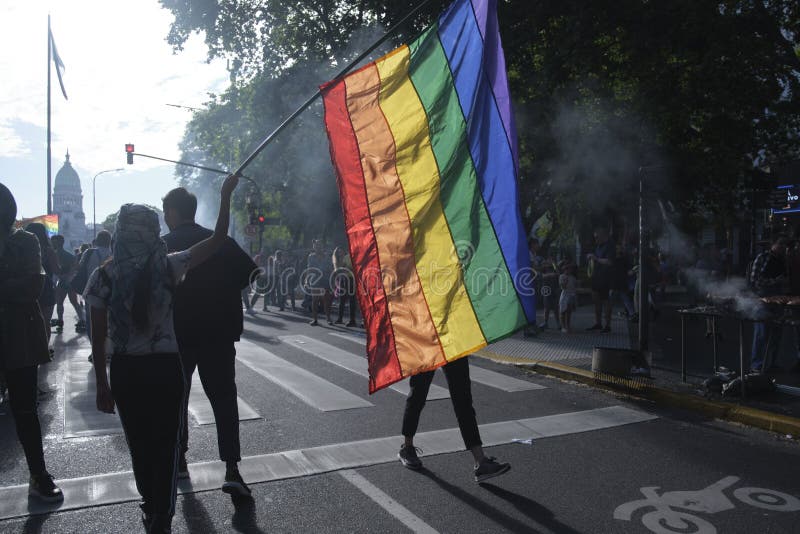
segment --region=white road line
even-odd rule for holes
[[[286,343],[318,358],[322,359],[368,379],[369,375],[366,358],[310,337],[302,335],[292,335],[279,337],[282,342]],[[432,383],[426,400],[435,400],[446,399],[450,397],[448,390]],[[410,391],[408,380],[403,381],[393,384],[388,388],[407,396]]]
[[[192,378],[192,386],[190,392],[188,410],[198,425],[206,425],[215,423],[215,419],[212,407],[208,398],[204,392],[198,371],[195,371]],[[239,420],[242,421],[247,420],[260,419],[261,417],[251,406],[240,397],[237,396]]]
[[[343,470],[338,473],[346,480],[352,484],[385,510],[414,532],[421,534],[438,534],[438,532],[413,513],[370,482],[365,478],[353,470]]]
[[[373,404],[316,375],[275,355],[251,342],[242,340],[237,347],[237,356],[240,362],[262,376],[288,391],[309,405],[322,411],[334,411],[375,406]]]
[[[482,368],[471,362],[470,367],[470,376],[472,381],[497,389],[507,392],[527,391],[545,389],[546,387],[532,382],[511,377],[504,374]],[[332,332],[331,335],[357,343],[362,345],[366,345],[366,339],[362,336],[351,334],[336,332]]]
[[[240,463],[240,472],[247,483],[254,484],[392,462],[397,462],[397,452],[402,439],[399,435],[381,438],[333,444],[312,448],[247,457]],[[63,503],[57,504],[42,503],[27,496],[27,484],[0,488],[0,520],[31,515],[140,500],[130,471],[57,481],[65,496]],[[480,427],[482,440],[485,447],[511,443],[514,439],[525,438],[539,439],[608,428],[654,420],[656,416],[622,406],[613,406],[592,410],[487,424]],[[224,480],[225,466],[223,462],[204,462],[190,465],[191,480],[179,480],[179,493],[189,493],[218,489]],[[424,450],[424,456],[461,452],[465,449],[458,427],[422,433],[415,435],[415,443]]]

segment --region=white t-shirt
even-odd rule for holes
[[[561,274],[559,278],[559,284],[562,289],[562,294],[571,297],[576,295],[577,289],[577,280],[575,276],[566,274]]]
[[[149,326],[146,330],[131,329],[130,335],[125,354],[130,355],[161,353],[178,353],[179,351],[173,324],[173,300],[171,292],[165,298],[161,309],[151,311],[151,315],[160,319]],[[101,267],[107,276],[100,276],[100,267],[91,274],[84,293],[84,298],[89,305],[95,308],[106,310],[110,301],[112,289],[110,283],[113,263]],[[191,257],[189,251],[185,250],[167,255],[167,260],[170,264],[169,272],[173,275],[175,285],[181,282],[186,274]],[[112,324],[113,318],[109,316],[109,332],[115,331],[116,325]],[[118,348],[114,346],[114,353],[119,353]]]

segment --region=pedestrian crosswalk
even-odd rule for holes
[[[240,362],[261,376],[281,387],[307,404],[322,411],[334,411],[368,407],[373,406],[373,404],[322,378],[304,369],[277,356],[271,352],[251,342],[243,340],[237,346],[237,355]]]
[[[470,368],[470,376],[472,381],[486,385],[506,392],[527,391],[541,389],[545,389],[545,387],[530,381],[521,380],[508,376],[504,374],[491,371],[471,363]],[[365,337],[347,333],[333,332],[331,335],[365,346],[366,342]],[[329,345],[313,340],[309,341],[305,336],[291,336],[290,339],[301,338],[306,338],[296,342],[307,344],[304,346],[314,346],[320,349],[330,350]],[[362,358],[361,365],[365,365]]]
[[[243,458],[240,467],[241,474],[248,483],[262,483],[392,462],[396,461],[398,443],[402,442],[400,435],[252,456]],[[0,488],[0,520],[16,517],[140,500],[132,474],[128,471],[57,481],[64,493],[64,503],[50,504],[27,498],[27,484]],[[507,444],[519,438],[538,439],[611,428],[654,420],[656,416],[621,406],[602,408],[547,416],[497,422],[481,426],[481,436],[485,447]],[[225,467],[222,462],[203,462],[189,465],[191,479],[179,481],[179,493],[195,493],[219,488],[224,479]],[[463,451],[463,440],[457,427],[416,434],[415,443],[429,456]]]
[[[369,397],[367,393],[368,368],[364,352],[365,336],[341,330],[316,329],[311,332],[299,334],[290,332],[271,338],[269,344],[254,341],[256,335],[237,343],[237,376],[247,385],[238,391],[251,402],[239,398],[240,420],[262,419],[257,410],[265,410],[262,398],[250,397],[264,390],[259,384],[267,386],[277,398],[293,399],[292,418],[299,418],[303,409],[327,413],[366,409],[364,416],[371,417],[391,405],[401,409],[404,396],[408,394],[408,379]],[[426,530],[412,512],[395,502],[379,488],[359,475],[354,469],[396,461],[398,446],[403,438],[383,432],[368,439],[337,438],[342,442],[306,447],[244,457],[240,465],[241,472],[247,483],[262,483],[337,471],[356,489],[362,491],[403,524],[416,525],[412,530]],[[64,491],[65,502],[54,506],[27,499],[27,485],[0,487],[0,520],[17,517],[139,500],[131,472],[127,471],[57,481]],[[485,447],[511,443],[515,441],[573,434],[648,421],[656,417],[634,409],[614,406],[604,408],[537,417],[505,420],[481,425],[481,437]],[[92,437],[122,432],[118,416],[100,413],[95,406],[94,370],[87,360],[89,344],[84,340],[70,350],[65,370],[64,437]],[[543,385],[488,369],[478,357],[470,360],[470,374],[473,382],[497,394],[518,394],[546,389]],[[417,433],[415,442],[428,456],[464,451],[463,438],[457,426]],[[195,493],[219,488],[224,476],[224,463],[213,461],[190,464],[191,480],[179,482],[179,493]],[[195,425],[214,424],[213,413],[196,372],[189,399],[189,412]],[[432,383],[428,400],[449,399],[448,389]],[[334,366],[347,372],[332,372]],[[358,379],[348,380],[348,373]],[[280,421],[267,421],[272,426]]]
[[[124,433],[118,415],[100,412],[96,407],[96,384],[94,375],[93,364],[88,361],[89,350],[87,342],[70,353],[65,379],[64,437],[69,438],[88,437]],[[194,372],[188,410],[196,425],[214,424],[213,410],[204,392],[197,372]],[[239,414],[240,420],[257,419],[261,417],[244,399],[238,398]]]
[[[368,379],[369,375],[366,360],[363,356],[358,356],[353,353],[304,335],[280,336],[281,341],[300,350],[341,367]],[[432,384],[429,391],[428,400],[436,400],[449,398],[449,393],[445,388]],[[390,386],[388,388],[405,396],[409,395],[409,386],[408,381],[401,381]]]
[[[270,351],[258,344],[246,339],[237,344],[237,356],[240,363],[257,375],[276,385],[311,407],[323,412],[368,408],[375,405],[366,398],[366,379],[362,391],[354,393]],[[90,351],[88,341],[83,341],[81,345],[72,351],[68,362],[65,384],[65,417],[64,436],[69,438],[95,436],[122,433],[122,428],[117,415],[99,412],[95,405],[95,383],[93,367],[86,359]],[[352,343],[353,349],[347,350],[308,335],[280,335],[278,347],[296,349],[367,379],[368,371],[366,359],[363,354],[364,337],[349,333],[331,332],[329,334]],[[470,371],[473,382],[506,392],[530,391],[545,388],[538,384],[486,369],[471,362]],[[197,372],[193,377],[189,401],[189,412],[196,425],[214,424],[213,411],[203,390]],[[240,421],[261,418],[256,410],[244,400],[238,398]],[[428,397],[429,401],[449,398],[449,390],[432,383]],[[405,380],[386,388],[393,394],[409,395],[409,382]],[[378,395],[388,394],[381,391]]]

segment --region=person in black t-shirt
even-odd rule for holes
[[[198,370],[204,390],[210,401],[216,421],[220,459],[226,463],[226,475],[222,490],[227,493],[249,497],[250,491],[239,474],[238,463],[241,459],[240,454],[238,405],[235,378],[235,342],[239,340],[243,327],[241,292],[249,283],[256,265],[234,240],[228,237],[220,250],[205,263],[188,272],[184,281],[175,290],[174,324],[187,385],[184,421],[188,415],[188,398],[195,366]],[[175,188],[163,198],[164,218],[171,232],[163,236],[169,252],[184,250],[210,236],[213,232],[193,222],[197,206],[197,198],[184,188]],[[181,438],[182,454],[179,460],[179,478],[189,477],[185,454],[188,450],[188,427],[184,425]]]

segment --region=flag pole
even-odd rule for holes
[[[279,125],[274,131],[272,131],[232,174],[240,174],[257,156],[261,151],[273,141],[282,130],[298,116],[314,103],[315,100],[321,96],[321,91],[318,89],[313,95]],[[387,30],[385,34],[339,72],[333,79],[341,77],[347,73],[387,40],[413,16],[429,3],[432,0],[423,0],[419,5],[412,10],[393,26]]]
[[[51,193],[52,177],[51,138],[51,51],[52,47],[51,40],[50,15],[48,13],[47,60],[47,214],[52,214],[52,197]]]

